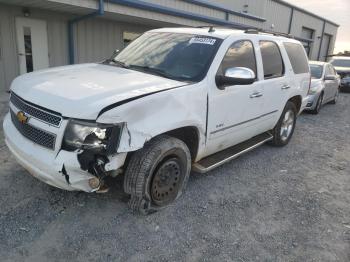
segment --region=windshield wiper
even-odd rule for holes
[[[163,77],[172,79],[175,78],[174,76],[169,74],[164,70],[157,68],[146,66],[133,65],[129,65],[127,66],[131,69],[141,70],[139,71],[147,72],[158,75]]]
[[[124,68],[128,68],[130,67],[123,62],[109,58],[102,62],[103,64],[114,65],[120,66],[120,67]]]

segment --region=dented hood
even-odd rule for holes
[[[154,75],[117,67],[100,64],[82,64],[80,65],[66,66],[43,70],[23,75],[14,80],[11,87],[11,91],[25,100],[40,106],[60,113],[66,117],[85,119],[96,119],[100,111],[106,107],[118,102],[128,99],[185,85],[186,83],[168,79]]]

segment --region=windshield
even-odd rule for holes
[[[311,73],[311,77],[316,79],[320,79],[322,76],[323,70],[323,66],[319,65],[314,65],[310,64]]]
[[[333,66],[338,67],[350,67],[350,59],[348,60],[339,59],[335,59],[330,62]]]
[[[204,36],[200,36],[188,34],[170,33],[145,33],[131,43],[120,53],[108,60],[109,64],[115,64],[131,69],[158,75],[171,79],[196,82],[202,80],[205,76],[222,40],[216,38]]]

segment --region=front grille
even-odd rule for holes
[[[54,150],[55,147],[56,135],[47,132],[28,124],[24,124],[19,121],[15,113],[11,110],[11,118],[13,123],[19,132],[25,137],[35,143],[47,148]]]
[[[11,93],[10,102],[14,105],[20,110],[37,119],[54,126],[59,127],[62,119],[60,116],[54,114],[38,108],[29,104],[13,93]]]

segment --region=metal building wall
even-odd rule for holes
[[[22,8],[16,6],[4,5],[0,5],[0,23],[1,39],[0,45],[2,54],[0,61],[0,75],[4,75],[0,81],[0,91],[8,90],[8,89],[11,82],[19,73],[16,33],[15,18],[23,16]],[[68,60],[67,35],[66,30],[66,23],[68,19],[68,16],[53,12],[43,11],[39,9],[30,9],[30,17],[36,19],[42,19],[47,21],[48,33],[49,60],[50,66],[57,66],[67,64]]]
[[[124,30],[138,33],[156,27],[183,25],[190,26],[206,25],[207,23],[192,19],[164,14],[157,12],[130,7],[105,1],[105,14],[103,18],[95,18],[82,21],[75,25],[74,35],[75,51],[75,61],[78,63],[95,61],[109,56],[114,49],[123,47],[122,34]],[[292,7],[282,4],[275,0],[218,0],[213,4],[219,4],[239,13],[244,10],[244,5],[248,4],[248,15],[254,15],[267,20],[265,21],[251,17],[244,17],[234,14],[228,14],[223,10],[219,10],[192,3],[186,0],[148,0],[148,2],[177,10],[222,20],[226,20],[242,24],[269,29],[274,25],[273,30],[288,33],[292,11]],[[68,48],[67,23],[70,18],[89,13],[98,8],[96,0],[53,0],[49,2],[41,0],[40,3],[46,3],[45,8],[58,11],[51,11],[34,8],[42,5],[38,2],[14,0],[19,3],[21,2],[30,7],[31,18],[47,20],[48,34],[49,60],[50,67],[68,64]],[[15,16],[23,16],[22,7],[4,4],[0,4],[0,90],[8,89],[10,83],[19,72],[15,33]],[[301,36],[302,26],[315,30],[311,59],[318,59],[320,45],[324,22],[322,19],[315,17],[300,10],[294,10],[293,21],[291,28],[291,35]],[[337,27],[327,21],[324,32],[333,36],[329,49],[333,50],[336,37]],[[0,0],[3,2],[8,0]]]
[[[77,24],[75,32],[75,41],[76,55],[75,59],[76,63],[96,62],[101,60],[101,59],[110,57],[115,49],[123,49],[123,32],[127,31],[135,33],[143,33],[143,32],[151,29],[151,27],[136,25],[97,18],[82,21]]]
[[[273,30],[278,32],[289,33],[289,30],[290,18],[292,14],[292,9],[289,7],[282,5],[275,1],[270,0],[266,0],[265,3],[264,7],[266,8],[262,9],[264,13],[260,14],[263,16],[268,20],[264,23],[263,28],[266,29]],[[274,27],[271,26],[274,25]]]
[[[335,47],[335,44],[338,31],[338,27],[329,23],[326,23],[325,26],[325,34],[328,34],[333,36],[332,40],[329,47],[328,54],[331,55],[332,55]]]
[[[310,57],[311,60],[317,60],[319,52],[322,34],[324,21],[301,12],[297,10],[294,11],[293,21],[291,29],[291,33],[292,35],[301,36],[302,32],[302,28],[305,27],[315,30],[314,35],[314,42],[312,43],[312,47]]]
[[[265,1],[267,0],[258,0],[260,1],[252,0],[233,0],[235,1],[229,0],[216,0],[215,3],[219,4],[228,8],[234,10],[238,12],[242,12],[247,10],[249,14],[253,14],[259,16],[263,16],[264,11],[265,7]],[[245,9],[244,5],[248,5],[248,9]]]
[[[146,2],[148,2],[177,9],[179,10],[186,11],[198,14],[207,16],[221,19],[225,19],[225,13],[221,11],[210,8],[205,7],[190,3],[179,0],[149,0]]]

